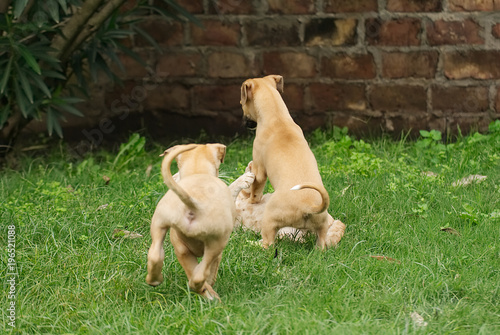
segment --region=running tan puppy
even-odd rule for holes
[[[265,206],[261,226],[261,231],[263,239],[263,246],[267,248],[272,243],[278,230],[283,227],[292,227],[314,231],[317,235],[317,245],[321,250],[339,243],[337,238],[329,238],[328,230],[333,223],[333,218],[328,214],[329,196],[323,185],[318,169],[316,160],[305,139],[302,130],[293,120],[279,92],[283,92],[283,78],[278,75],[271,75],[263,78],[249,79],[242,84],[241,91],[241,103],[245,119],[256,122],[256,135],[253,145],[253,163],[251,171],[255,174],[255,180],[250,189],[249,202],[255,204],[261,201],[265,184],[268,177],[275,191]],[[345,227],[339,220],[341,224],[342,235]]]
[[[221,300],[212,287],[215,282],[222,252],[228,241],[233,228],[236,213],[233,195],[225,183],[218,178],[218,169],[225,156],[226,148],[223,144],[214,144],[200,145],[192,144],[175,146],[165,151],[166,156],[162,163],[162,175],[169,190],[158,204],[152,219],[151,228],[152,245],[148,253],[148,274],[145,281],[150,285],[156,286],[162,283],[163,279],[161,272],[165,255],[163,245],[166,233],[171,227],[170,238],[176,255],[188,278],[190,289],[211,300],[216,299]],[[179,171],[179,179],[178,183],[173,179],[170,170],[170,165],[177,156]],[[197,257],[203,257],[199,264]]]

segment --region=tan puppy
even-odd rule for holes
[[[252,171],[255,175],[255,180],[250,189],[250,203],[257,203],[261,201],[265,184],[268,177],[275,191],[265,206],[261,227],[264,247],[268,247],[274,240],[277,231],[283,227],[291,227],[312,230],[317,234],[317,246],[322,249],[335,245],[335,240],[328,237],[329,223],[329,217],[327,210],[329,203],[329,196],[322,183],[315,158],[304,137],[302,130],[293,120],[279,92],[283,92],[283,77],[276,75],[271,75],[263,78],[249,79],[242,84],[241,91],[241,103],[245,119],[256,122],[256,135],[253,145],[253,162]]]
[[[164,252],[163,245],[166,233],[171,227],[170,238],[177,257],[188,277],[190,289],[209,299],[220,299],[212,287],[216,279],[217,273],[223,250],[227,243],[233,228],[236,213],[233,196],[227,185],[218,178],[218,169],[224,158],[226,150],[225,146],[221,144],[193,145],[177,145],[165,151],[166,155],[162,163],[162,175],[169,190],[158,204],[152,219],[151,226],[152,245],[148,253],[148,274],[145,281],[150,285],[156,286],[162,283],[163,279],[161,272],[164,259]],[[173,179],[170,170],[170,165],[177,156],[179,171],[179,179],[178,183]],[[197,257],[203,257],[199,264]]]
[[[235,226],[251,230],[257,233],[261,233],[262,228],[261,226],[265,208],[269,200],[273,195],[273,193],[267,193],[263,195],[260,202],[256,203],[250,203],[249,191],[247,190],[251,184],[251,180],[247,176],[251,170],[252,162],[250,162],[247,167],[244,174],[234,181],[230,187],[240,191],[236,198],[235,203],[237,215]],[[328,213],[328,224],[329,226],[326,240],[331,242],[331,246],[338,244],[343,236],[345,230],[345,226],[340,220],[334,220],[332,216]],[[288,238],[300,242],[305,242],[304,235],[309,231],[306,229],[299,229],[288,227],[283,227],[277,233],[278,238]]]

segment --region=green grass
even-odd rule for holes
[[[425,133],[417,142],[377,139],[367,142],[349,137],[345,130],[317,131],[308,136],[331,200],[330,213],[348,226],[339,248],[321,252],[315,249],[313,236],[301,245],[283,239],[267,251],[254,245],[261,236],[236,229],[224,253],[215,288],[223,303],[211,303],[188,291],[186,277],[167,240],[164,267],[165,282],[156,289],[145,284],[147,251],[150,244],[149,223],[157,202],[166,191],[161,179],[159,154],[164,148],[154,144],[145,152],[143,139],[136,137],[122,147],[118,160],[115,153],[100,152],[79,161],[65,154],[64,145],[47,156],[21,157],[17,170],[5,169],[0,176],[0,245],[7,245],[8,226],[14,225],[16,234],[16,327],[13,333],[88,334],[377,334],[423,333],[498,334],[500,329],[500,120],[490,125],[490,133],[458,138],[454,143],[441,142],[437,132]],[[225,163],[221,167],[224,180],[229,183],[241,174],[251,157],[251,141],[239,139],[229,144]],[[1,248],[0,334],[12,330],[8,323],[7,249]],[[463,187],[452,187],[452,182],[474,174],[488,176],[483,182]],[[116,228],[141,233],[144,238],[132,239],[111,236]],[[428,326],[420,326],[410,317],[414,311],[422,316]],[[434,172],[435,176],[426,176],[421,172]],[[104,175],[110,178],[108,186],[103,179]],[[145,172],[152,163],[151,174]]]

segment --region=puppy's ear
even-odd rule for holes
[[[243,83],[241,87],[241,93],[240,104],[243,105],[248,101],[246,100],[251,100],[253,97],[252,91],[253,87],[253,83],[249,81],[247,81]]]
[[[223,163],[226,153],[226,147],[225,145],[216,143],[217,144],[209,144],[213,153],[215,157],[218,162]]]
[[[275,80],[276,84],[276,88],[279,92],[283,93],[284,89],[284,84],[283,77],[280,75],[272,75],[271,77]]]
[[[171,152],[175,149],[181,146],[185,146],[183,145],[176,145],[167,149],[161,154],[158,156],[163,157],[165,156]],[[178,154],[175,158],[175,161],[177,161],[178,165],[179,168],[181,164],[181,156],[184,154],[180,153],[182,154]]]

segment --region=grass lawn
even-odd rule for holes
[[[317,131],[307,136],[331,199],[329,212],[348,226],[338,248],[322,252],[314,249],[314,236],[303,244],[282,240],[267,251],[255,245],[261,236],[239,229],[235,230],[224,252],[215,288],[223,303],[208,302],[188,291],[186,277],[167,240],[163,284],[154,289],[145,283],[147,251],[150,245],[149,224],[157,202],[167,190],[161,179],[159,154],[165,148],[150,143],[144,151],[144,138],[135,137],[117,153],[99,152],[78,160],[69,156],[64,145],[47,155],[21,156],[17,170],[0,170],[0,244],[7,247],[9,236],[15,236],[15,250],[1,249],[0,333],[37,334],[382,334],[425,333],[500,334],[500,121],[495,121],[487,134],[474,134],[449,143],[441,140],[438,132],[424,132],[418,141],[393,141],[385,138],[367,141],[356,140],[343,130]],[[222,178],[229,183],[240,175],[251,158],[251,140],[238,139],[228,144],[226,160],[221,169]],[[482,181],[463,186],[452,186],[453,182],[472,175],[487,176]],[[14,253],[18,275],[10,282],[9,254]],[[136,239],[123,234],[123,230],[144,235]],[[9,324],[12,311],[15,316],[15,329]]]

